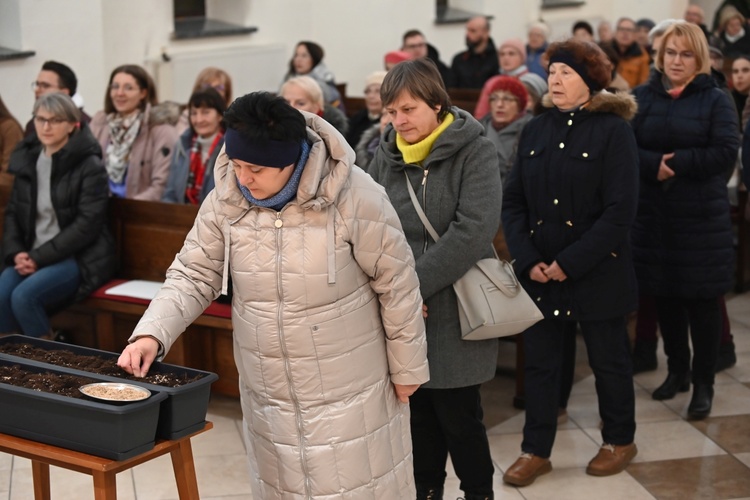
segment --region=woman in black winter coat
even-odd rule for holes
[[[544,314],[544,319],[524,332],[526,416],[520,456],[502,477],[506,483],[524,487],[552,469],[549,459],[556,433],[565,332],[578,321],[595,377],[601,418],[603,445],[586,469],[587,474],[605,476],[622,472],[636,454],[633,382],[625,315],[636,308],[636,284],[629,241],[637,204],[637,147],[627,120],[635,114],[633,97],[601,91],[610,83],[612,66],[604,52],[595,44],[572,39],[551,44],[546,53],[549,64],[549,94],[542,101],[549,110],[529,121],[521,134],[516,161],[510,172],[504,193],[502,221],[508,246],[521,282]]]
[[[22,141],[11,156],[10,170],[15,176],[11,197],[5,213],[2,259],[5,268],[0,275],[0,333],[22,332],[30,336],[51,338],[51,332],[47,312],[77,299],[82,299],[109,278],[114,270],[114,243],[106,227],[108,196],[108,177],[102,165],[100,146],[87,127],[79,123],[80,112],[68,95],[53,93],[39,97],[34,106],[34,121],[36,133]]]
[[[732,167],[737,156],[739,141],[738,117],[731,99],[717,87],[710,73],[710,60],[705,36],[698,27],[686,22],[677,22],[665,32],[655,62],[657,70],[647,83],[633,91],[640,107],[633,124],[639,150],[640,168],[640,195],[638,213],[633,232],[636,269],[641,293],[654,296],[668,361],[668,376],[664,383],[653,392],[653,398],[659,400],[672,399],[676,393],[689,390],[692,381],[694,388],[688,411],[689,418],[705,418],[711,411],[715,368],[721,329],[720,297],[731,287],[733,252],[726,174]],[[693,345],[692,376],[688,338],[688,325]]]

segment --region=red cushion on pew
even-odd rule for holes
[[[147,306],[150,302],[149,300],[126,296],[110,294],[106,294],[107,290],[128,281],[123,279],[113,279],[98,289],[93,292],[89,297],[92,298],[118,301],[139,304]],[[229,319],[231,318],[231,306],[228,304],[224,304],[213,301],[202,314]]]

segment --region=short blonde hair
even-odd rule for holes
[[[281,86],[279,94],[283,95],[285,89],[291,85],[295,85],[302,89],[314,103],[318,104],[320,111],[324,110],[325,104],[324,95],[320,85],[315,79],[309,76],[298,76],[287,79]]]
[[[655,61],[655,66],[658,71],[664,73],[664,56],[667,43],[671,37],[679,37],[684,39],[690,49],[695,55],[698,74],[710,74],[711,66],[708,45],[705,35],[699,26],[680,20],[668,27],[663,36]]]

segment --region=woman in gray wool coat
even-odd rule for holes
[[[497,154],[493,145],[484,135],[484,127],[468,113],[452,106],[434,63],[425,59],[401,62],[388,72],[381,88],[382,103],[393,121],[386,128],[378,150],[367,170],[384,187],[398,215],[416,260],[416,268],[425,305],[430,381],[419,388],[410,399],[415,481],[418,499],[441,499],[448,453],[467,500],[493,499],[493,467],[482,417],[479,384],[494,378],[498,340],[466,341],[461,339],[457,300],[452,284],[466,273],[479,259],[492,256],[492,240],[499,226],[502,193]],[[407,189],[407,176],[428,219],[441,236],[439,242],[433,241],[426,231],[413,205]]]

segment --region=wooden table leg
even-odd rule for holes
[[[191,443],[189,439],[183,439],[175,449],[170,452],[180,500],[199,500],[199,495]]]
[[[35,500],[50,500],[51,496],[50,485],[50,474],[49,465],[32,459],[32,472],[34,491],[34,496]]]
[[[94,496],[95,500],[116,500],[117,496],[116,479],[116,474],[113,472],[92,471],[92,475],[94,484]]]

